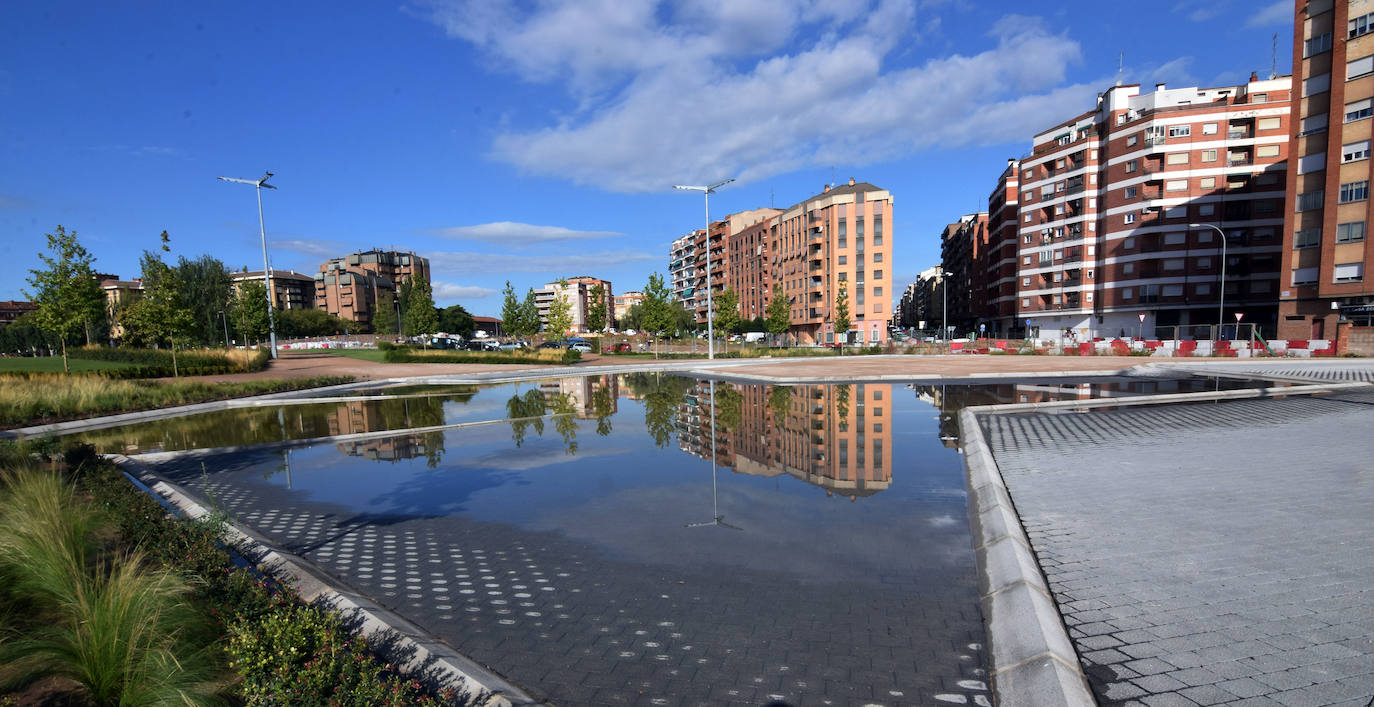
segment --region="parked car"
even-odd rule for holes
[[[568,349],[588,354],[592,352],[592,347],[584,341],[580,342],[570,342],[567,347]]]
[[[547,341],[540,344],[538,348],[543,349],[561,349],[565,348],[565,344],[560,342],[552,341]]]
[[[627,341],[614,344],[610,344],[603,347],[603,352],[608,353],[615,353],[630,352],[633,350],[631,345]]]
[[[499,350],[509,352],[517,351],[525,348],[524,342],[518,341],[513,341],[511,342],[506,342],[499,344]]]

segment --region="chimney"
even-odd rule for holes
[[[1163,91],[1167,88],[1165,83],[1156,83],[1155,88],[1156,92]]]
[[[1008,158],[1007,161],[1007,165],[1008,167],[1012,167],[1015,163],[1016,162],[1016,158]]]
[[[1259,80],[1257,72],[1252,71],[1252,72],[1249,79],[1250,82],[1254,82]]]
[[[852,187],[855,183],[855,179],[852,177],[850,177],[848,183]]]
[[[823,189],[822,193],[826,193],[830,190],[831,186],[831,185],[827,183],[827,184],[823,185]]]

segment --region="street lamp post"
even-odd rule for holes
[[[218,313],[221,317],[224,326],[224,330],[226,350],[230,346],[227,327],[227,317],[226,313],[222,310],[218,311]]]
[[[709,206],[709,195],[718,188],[734,181],[733,177],[708,186],[694,186],[674,185],[675,189],[703,192],[705,198],[706,230],[706,290],[708,309],[708,359],[714,359],[713,297],[711,286],[711,276],[712,272],[711,263],[710,227]]]
[[[267,298],[269,318],[269,329],[271,352],[271,358],[276,359],[278,355],[275,327],[273,286],[266,242],[261,197],[261,188],[276,189],[276,187],[266,183],[273,174],[268,170],[263,177],[255,180],[231,178],[220,176],[216,178],[223,181],[255,185],[256,189],[260,224],[260,232],[263,252],[264,266],[264,275],[267,292]]]
[[[1220,341],[1222,328],[1224,324],[1224,296],[1227,256],[1226,252],[1227,244],[1225,232],[1217,226],[1209,224],[1189,224],[1189,228],[1210,228],[1218,232],[1221,243],[1221,253],[1218,312],[1218,326],[1216,334],[1216,340]]]

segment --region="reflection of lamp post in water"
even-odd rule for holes
[[[707,522],[689,523],[684,526],[689,528],[709,526],[721,526],[737,530],[743,530],[742,528],[725,523],[718,509],[717,472],[716,411],[715,388],[716,384],[713,379],[710,383],[711,425],[710,429],[712,454],[711,462],[713,499],[713,513],[712,520]]]
[[[290,448],[284,445],[282,450],[283,458],[283,466],[285,473],[287,489],[291,489],[292,485],[290,461]],[[286,443],[286,435],[283,411],[282,407],[278,405],[277,414],[282,442]]]

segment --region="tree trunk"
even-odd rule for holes
[[[170,344],[171,350],[174,373],[174,378],[179,377],[178,364],[177,365],[176,348],[175,343],[173,340]]]
[[[64,367],[64,372],[68,374],[70,373],[70,370],[66,347],[65,338],[61,339],[61,345],[62,355]]]

